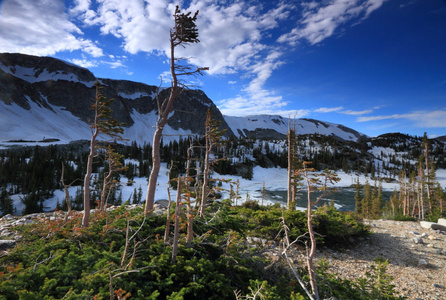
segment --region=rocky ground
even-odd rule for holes
[[[365,221],[370,225],[373,235],[361,241],[355,242],[354,246],[344,250],[335,251],[321,248],[317,255],[319,259],[323,257],[328,261],[332,271],[347,279],[354,279],[368,271],[373,260],[380,256],[389,261],[386,273],[393,276],[393,283],[400,294],[408,299],[439,300],[446,300],[446,232],[442,231],[422,228],[418,222],[407,222],[384,220]]]

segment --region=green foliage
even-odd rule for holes
[[[43,220],[39,223],[23,226],[18,228],[23,237],[16,248],[0,260],[0,299],[108,299],[112,296],[130,299],[249,299],[291,299],[300,300],[307,299],[305,294],[289,272],[278,262],[270,270],[271,262],[262,254],[268,248],[252,247],[246,243],[246,236],[256,236],[271,240],[278,237],[282,229],[281,217],[285,218],[291,240],[306,233],[306,216],[304,212],[283,209],[278,206],[233,207],[226,201],[213,203],[205,218],[196,220],[194,225],[196,237],[189,248],[180,237],[176,264],[171,263],[172,248],[163,241],[165,215],[145,217],[141,207],[127,212],[125,205],[108,213],[98,211],[92,215],[90,228],[80,227],[82,215],[76,215],[65,224],[60,220]],[[328,265],[323,263],[316,269],[325,280],[320,281],[321,295],[343,299],[378,299],[373,297],[377,295],[389,300],[394,293],[389,278],[385,273],[385,263],[377,262],[372,268],[367,280],[358,282],[338,279],[335,275],[327,273]],[[327,245],[333,240],[366,234],[366,230],[353,215],[340,212],[331,207],[322,207],[316,211],[315,227]],[[127,226],[134,239],[122,264]],[[183,226],[180,234],[185,235]],[[343,231],[342,236],[336,231]]]
[[[350,238],[365,236],[369,234],[367,226],[362,223],[360,218],[352,212],[342,212],[330,206],[325,205],[318,208],[315,213],[314,220],[318,220],[315,226],[315,230],[324,237],[323,240],[327,245],[343,245],[348,244]]]
[[[401,297],[395,296],[396,292],[394,291],[395,286],[391,284],[392,276],[386,274],[386,266],[388,265],[388,261],[380,257],[374,260],[374,263],[371,264],[371,272],[366,272],[366,277],[358,279],[358,286],[361,293],[361,299],[370,300],[384,300],[404,299]]]
[[[415,217],[400,214],[390,217],[389,218],[389,219],[397,221],[416,221],[416,218]]]

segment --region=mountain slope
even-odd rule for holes
[[[357,141],[366,136],[354,130],[341,125],[310,119],[294,119],[284,118],[280,116],[266,115],[258,115],[254,116],[238,117],[223,116],[234,134],[238,137],[243,137],[267,139],[281,139],[286,138],[287,133],[290,126],[296,130],[296,134],[300,135],[305,134],[312,134],[317,133],[323,135],[334,136],[342,140],[351,141]]]
[[[90,139],[89,122],[93,116],[90,108],[95,95],[94,81],[99,81],[104,87],[102,91],[105,97],[116,99],[112,107],[113,115],[118,121],[126,124],[124,134],[127,139],[141,143],[151,143],[157,117],[157,87],[132,81],[97,78],[88,70],[60,60],[48,57],[40,57],[20,54],[2,53],[0,57],[0,143],[15,140],[40,141],[44,139],[58,140],[62,143],[80,139]],[[216,121],[220,121],[220,129],[226,129],[226,137],[230,136],[269,139],[285,139],[290,121],[286,118],[265,115],[246,117],[224,117],[214,103],[200,90],[185,90],[180,94],[175,102],[167,125],[164,130],[165,138],[169,140],[186,135],[203,135],[206,112],[209,108]],[[294,120],[297,133],[303,134],[316,133],[334,136],[343,140],[356,141],[364,135],[343,126],[309,119]],[[167,98],[170,90],[166,88],[159,91],[158,99],[162,100]]]

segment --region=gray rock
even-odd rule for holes
[[[15,216],[10,215],[12,214],[8,214],[4,216],[0,219],[0,221],[5,222],[16,219],[13,217]]]
[[[412,239],[413,243],[418,244],[423,244],[423,240],[419,237],[415,237]]]
[[[420,226],[427,229],[431,229],[433,224],[437,224],[433,222],[421,221],[420,222]]]
[[[446,226],[446,219],[442,218],[439,218],[437,223],[441,225]]]
[[[438,224],[439,223],[435,223],[431,225],[431,229],[435,230],[439,230],[445,232],[446,232],[446,226]]]
[[[0,251],[3,251],[9,249],[14,248],[16,244],[16,241],[14,240],[0,240]]]
[[[423,268],[427,267],[428,264],[426,260],[424,259],[420,259],[418,263],[418,267]]]
[[[166,199],[158,199],[160,200],[156,200],[154,204],[157,204],[164,208],[167,208],[169,204],[169,201]]]

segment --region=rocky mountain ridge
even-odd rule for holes
[[[104,87],[102,91],[105,97],[116,99],[112,106],[114,117],[120,122],[125,123],[125,136],[131,140],[150,143],[156,120],[157,102],[156,98],[165,99],[169,94],[169,88],[160,89],[158,94],[158,87],[132,81],[97,78],[87,69],[50,57],[40,57],[21,54],[0,53],[0,142],[11,140],[40,140],[44,137],[67,142],[79,139],[88,139],[90,134],[88,124],[92,117],[91,103],[95,96],[94,82],[99,81]],[[317,133],[334,136],[342,140],[355,141],[366,136],[345,126],[309,119],[291,120],[277,116],[264,115],[244,117],[235,117],[223,116],[215,104],[200,90],[184,90],[176,101],[164,132],[168,136],[200,135],[204,133],[204,124],[207,110],[210,109],[214,118],[220,122],[221,129],[225,129],[227,137],[231,136],[266,139],[284,139],[290,123],[294,124],[298,133],[305,134]]]

